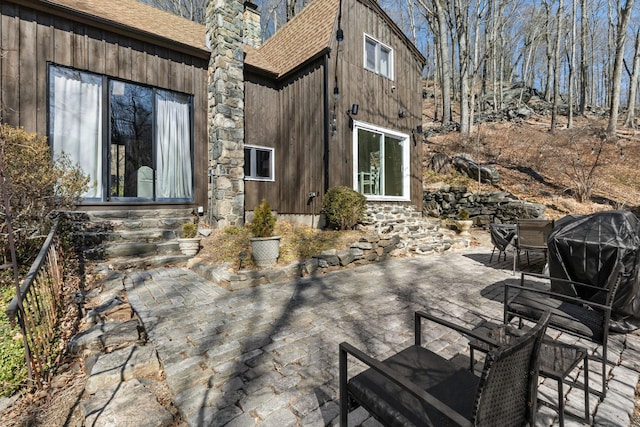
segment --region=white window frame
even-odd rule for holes
[[[409,135],[403,133],[364,122],[354,120],[353,124],[352,141],[353,172],[352,179],[353,185],[352,189],[359,193],[358,182],[358,130],[360,129],[394,137],[401,140],[403,145],[402,164],[402,196],[391,196],[364,194],[367,200],[376,201],[410,201],[410,140]],[[383,158],[383,152],[380,157]]]
[[[250,162],[250,168],[249,166],[250,174],[245,176],[245,180],[256,181],[264,181],[271,182],[275,181],[275,173],[274,148],[270,147],[261,146],[255,145],[245,144],[244,149],[251,149]],[[257,150],[269,152],[270,167],[271,175],[270,177],[260,177],[256,176],[256,152]]]
[[[389,46],[381,42],[368,34],[364,33],[363,38],[363,50],[364,68],[389,79],[394,81],[394,50]],[[376,67],[372,68],[367,65],[367,40],[375,43],[375,66]],[[383,48],[389,52],[389,62],[388,66],[389,70],[389,74],[387,75],[382,73],[380,65],[381,57],[380,53]]]

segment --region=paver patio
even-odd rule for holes
[[[338,342],[347,341],[378,358],[384,358],[413,342],[413,312],[418,309],[434,312],[472,328],[489,322],[498,323],[502,320],[503,283],[519,279],[511,273],[511,261],[489,264],[490,248],[482,246],[447,254],[397,259],[284,283],[270,284],[231,293],[201,278],[188,269],[171,268],[129,273],[125,281],[129,301],[144,323],[150,341],[155,345],[175,402],[190,425],[235,426],[321,426],[338,424]],[[606,400],[601,402],[592,394],[590,401],[593,425],[601,426],[628,426],[634,406],[634,391],[640,373],[640,336],[634,333],[610,337],[610,375]],[[426,325],[427,345],[448,357],[461,353],[468,355],[467,341],[454,333]],[[567,388],[567,411],[581,414],[584,397],[581,390]],[[537,426],[557,425],[557,413],[541,405],[538,414]],[[350,425],[378,425],[364,410],[358,409],[350,415]],[[541,398],[555,399],[556,389],[553,381],[545,381],[539,389]],[[590,363],[590,380],[594,389],[599,386],[598,363]],[[564,425],[583,425],[578,419],[567,417]],[[349,371],[360,369],[354,362]],[[581,342],[592,349],[594,344]]]

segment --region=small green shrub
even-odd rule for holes
[[[195,238],[197,234],[198,229],[196,224],[191,222],[188,222],[182,225],[182,237],[185,238]]]
[[[328,227],[341,230],[353,229],[357,224],[363,220],[366,210],[366,198],[361,194],[345,186],[337,186],[329,189],[325,195],[323,202],[323,212],[325,215]]]
[[[254,210],[253,220],[249,226],[254,237],[269,237],[273,236],[274,227],[275,227],[276,220],[266,199],[263,199],[259,205]]]
[[[23,342],[21,338],[19,327],[11,327],[6,316],[5,311],[6,307],[16,292],[10,286],[0,285],[0,397],[6,397],[10,396],[24,384],[27,378],[27,371],[25,361]]]

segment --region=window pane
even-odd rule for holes
[[[380,181],[381,162],[380,155],[382,134],[380,134],[361,129],[358,129],[358,157],[357,172],[359,193],[364,194],[377,195],[381,194],[381,179]]]
[[[50,71],[50,133],[54,154],[66,153],[72,162],[79,164],[83,171],[90,176],[92,187],[82,196],[86,198],[102,198],[102,77],[60,67],[51,66]]]
[[[244,173],[245,177],[251,177],[253,176],[251,172],[251,157],[252,149],[250,148],[245,148],[244,151]]]
[[[371,70],[376,71],[376,47],[377,43],[369,39],[365,39],[365,67]]]
[[[153,170],[153,117],[152,90],[148,88],[129,83],[118,81],[110,81],[110,88],[110,155],[110,195],[117,198],[128,197],[138,197],[138,175],[143,181],[149,174],[149,169]],[[146,193],[140,196],[147,197]]]
[[[271,178],[271,162],[270,151],[256,149],[256,177],[261,178]]]
[[[385,76],[387,77],[391,77],[390,69],[389,64],[390,66],[390,52],[387,48],[381,47],[380,52],[380,59],[379,70],[380,74]]]
[[[190,117],[190,96],[170,92],[158,89],[156,101],[156,131],[157,137],[156,150],[157,154],[156,159],[157,177],[156,190],[158,199],[190,199],[193,193],[192,188],[191,124]],[[144,166],[139,169],[138,184],[138,197],[152,197],[153,195],[146,186],[141,188],[141,182],[140,171],[144,172]]]
[[[384,194],[387,196],[403,196],[403,140],[389,136],[386,136],[384,146],[384,159],[383,163],[384,171]]]

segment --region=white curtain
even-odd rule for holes
[[[86,198],[102,198],[102,126],[101,122],[102,104],[102,80],[99,76],[59,67],[52,66],[50,70],[51,86],[50,101],[51,105],[50,118],[50,123],[54,154],[66,153],[74,163],[78,163],[85,173],[89,175],[91,179],[89,190],[82,196]]]
[[[156,194],[158,199],[190,199],[192,195],[192,164],[190,131],[189,98],[183,95],[157,90],[157,114],[156,118],[157,128],[157,183]]]

